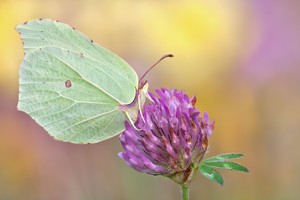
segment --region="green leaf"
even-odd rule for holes
[[[199,172],[204,176],[210,180],[219,184],[222,185],[224,184],[224,181],[222,176],[219,172],[212,168],[208,166],[201,164],[199,167]]]
[[[126,105],[132,103],[135,98],[138,85],[138,77],[135,71],[122,59],[108,50],[102,47],[71,27],[63,23],[47,19],[33,20],[17,26],[17,30],[20,34],[24,47],[25,54],[24,60],[21,64],[19,74],[19,96],[18,109],[27,113],[53,137],[59,140],[75,143],[95,143],[112,137],[122,132],[125,128],[124,123],[128,115],[132,115],[137,114],[137,107],[126,108]]]
[[[217,168],[231,170],[240,171],[248,173],[250,171],[247,168],[240,164],[235,162],[231,162],[225,161],[226,162],[221,161],[219,162],[204,162],[203,164],[212,168]]]
[[[206,162],[210,162],[223,161],[227,161],[239,158],[244,157],[244,155],[240,153],[228,153],[226,154],[222,154],[215,156],[209,158],[204,161]]]

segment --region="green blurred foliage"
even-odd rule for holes
[[[28,116],[16,110],[18,90],[18,69],[23,56],[22,44],[15,29],[15,25],[34,18],[50,18],[59,20],[75,27],[92,39],[121,56],[133,66],[140,76],[161,56],[166,53],[173,53],[176,57],[162,61],[147,77],[151,91],[161,87],[183,89],[190,95],[196,95],[198,100],[197,105],[200,111],[207,111],[216,122],[216,129],[210,141],[208,156],[230,152],[243,152],[247,157],[240,161],[251,170],[251,174],[224,172],[225,184],[222,188],[197,175],[191,185],[191,199],[273,199],[299,199],[300,193],[298,189],[300,160],[297,154],[300,149],[298,142],[300,138],[299,130],[300,98],[299,86],[300,80],[300,26],[298,22],[300,7],[300,2],[279,0],[273,1],[263,0],[241,1],[237,0],[225,1],[219,0],[187,1],[173,0],[161,1],[105,0],[101,1],[91,0],[1,0],[0,5],[0,199],[10,200],[97,199],[118,200],[149,199],[180,200],[179,187],[167,179],[141,174],[128,167],[116,155],[122,149],[117,137],[95,145],[75,145],[56,141],[51,138]]]

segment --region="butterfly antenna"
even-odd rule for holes
[[[146,76],[149,71],[153,69],[156,65],[166,58],[169,57],[174,57],[174,55],[172,54],[167,54],[163,56],[158,60],[158,61],[149,68],[139,80],[139,83],[141,83],[141,80]]]

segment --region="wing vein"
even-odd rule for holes
[[[102,116],[106,115],[118,110],[118,108],[114,109],[108,112],[104,113],[102,113],[93,117],[88,118],[72,125],[65,128],[59,131],[57,134],[61,133],[73,127],[81,124],[93,119],[95,119]]]

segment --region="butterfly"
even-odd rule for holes
[[[23,43],[24,51],[24,59],[20,66],[19,73],[19,99],[17,108],[22,111],[28,114],[53,137],[58,140],[74,143],[95,143],[115,136],[122,132],[125,128],[124,121],[129,120],[133,125],[137,118],[139,110],[141,110],[148,96],[148,82],[142,83],[138,78],[137,74],[131,66],[121,58],[88,38],[83,34],[68,25],[61,22],[48,19],[35,19],[19,25],[16,28],[19,33]]]

